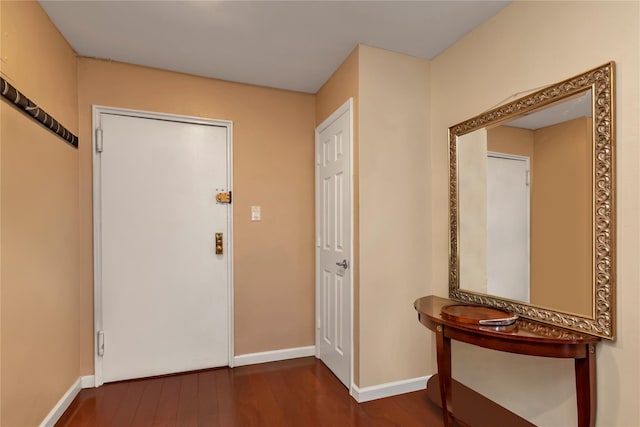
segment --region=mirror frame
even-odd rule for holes
[[[454,300],[499,308],[530,319],[613,340],[616,328],[615,281],[615,161],[614,73],[615,63],[611,62],[571,78],[549,86],[460,123],[449,128],[449,297]],[[593,145],[592,195],[593,255],[592,281],[593,285],[593,317],[582,316],[461,289],[459,279],[459,221],[457,137],[484,127],[496,125],[521,116],[588,89],[592,89]]]

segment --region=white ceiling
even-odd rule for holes
[[[529,114],[515,120],[508,122],[506,126],[530,129],[534,130],[569,121],[581,117],[592,117],[592,90],[587,90],[569,98],[566,98],[560,101],[546,106]]]
[[[359,43],[430,59],[437,55],[507,5],[507,1],[54,1],[41,0],[42,6],[77,53],[82,56],[102,58],[220,79],[312,93],[316,92],[355,47]]]

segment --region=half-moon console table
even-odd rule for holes
[[[460,302],[434,296],[426,296],[416,300],[414,304],[420,322],[436,334],[439,394],[430,389],[436,384],[433,376],[428,383],[428,395],[432,401],[442,407],[445,427],[453,426],[453,420],[465,426],[484,425],[479,414],[469,415],[475,409],[469,409],[470,405],[476,408],[498,408],[503,413],[487,416],[493,418],[494,426],[497,418],[504,416],[520,419],[522,423],[509,425],[533,425],[452,379],[451,374],[451,339],[494,350],[535,356],[559,358],[573,358],[575,363],[575,374],[579,427],[593,427],[595,423],[596,401],[596,362],[595,347],[600,338],[521,318],[510,326],[484,326],[449,320],[441,315],[443,307]]]

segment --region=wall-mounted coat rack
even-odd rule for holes
[[[0,95],[4,98],[15,105],[29,116],[43,125],[48,129],[76,148],[78,147],[78,137],[72,133],[45,111],[34,103],[4,79],[0,77]]]

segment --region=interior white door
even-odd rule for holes
[[[229,206],[215,202],[217,190],[228,189],[227,156],[227,132],[225,127],[102,113],[100,117],[104,150],[99,155],[100,184],[102,328],[104,336],[104,352],[102,358],[102,377],[104,382],[172,373],[227,365],[229,361],[228,281],[229,277],[228,252]],[[223,233],[223,255],[216,255],[214,235],[218,232]]]
[[[318,127],[316,137],[317,161],[317,187],[316,192],[317,208],[317,259],[318,317],[317,321],[318,329],[319,357],[344,385],[350,387],[351,353],[351,185],[351,130],[350,111],[346,111],[334,119],[330,119]]]
[[[526,157],[489,153],[487,168],[487,293],[522,302],[530,302],[530,220],[529,161]]]

